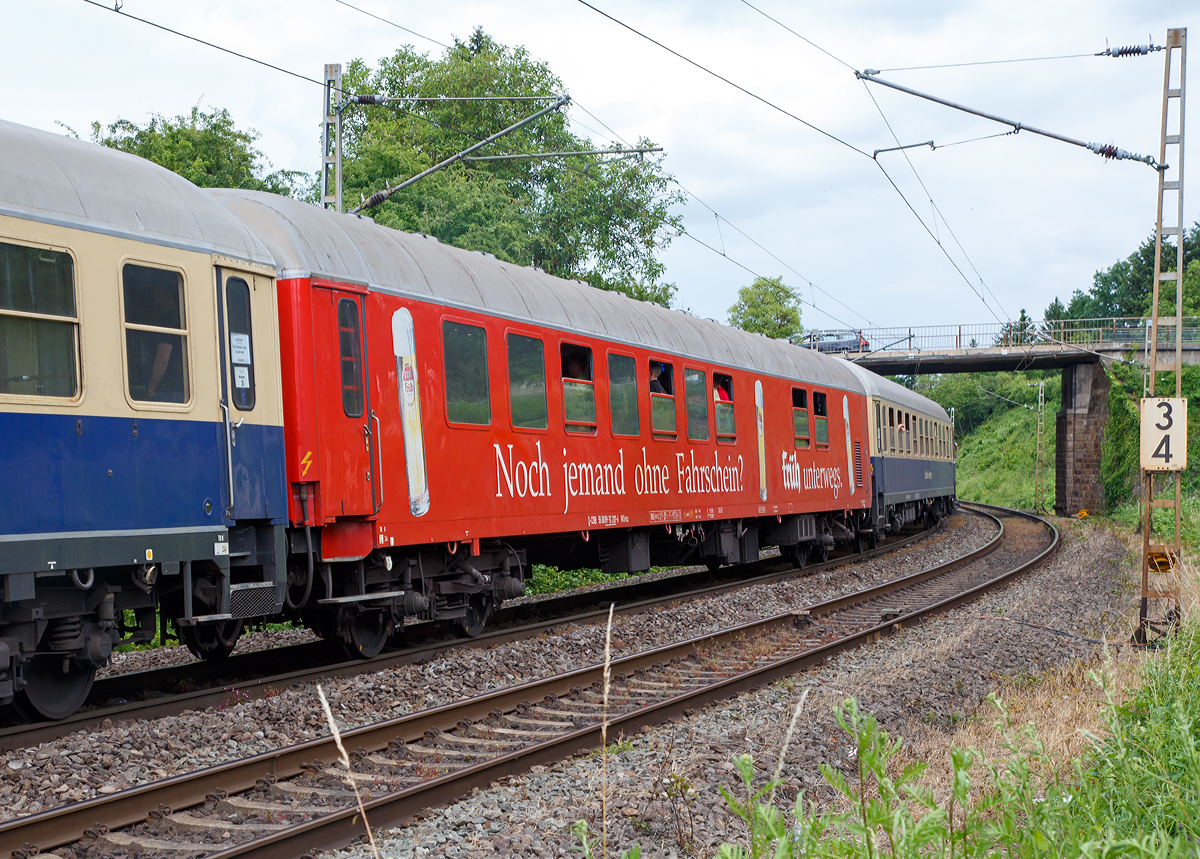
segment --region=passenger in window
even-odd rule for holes
[[[715,402],[728,402],[732,399],[722,383],[714,379],[713,394],[713,398]]]
[[[564,369],[564,378],[582,380],[587,380],[587,373],[582,361],[578,356],[572,355],[567,359]]]
[[[650,380],[649,385],[651,393],[656,393],[663,394],[667,393],[663,385],[659,380],[663,370],[663,365],[659,362],[650,362]]]
[[[154,345],[154,353],[147,384],[147,396],[151,401],[184,403],[185,397],[182,356],[182,338],[178,335],[158,333],[148,337]],[[180,323],[177,293],[157,288],[152,293],[154,300],[155,323],[167,327],[178,327]]]

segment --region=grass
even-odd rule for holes
[[[1016,407],[993,415],[969,434],[961,437],[957,463],[957,492],[960,499],[1033,510],[1036,456],[1037,413]],[[1053,414],[1048,412],[1043,465],[1044,486],[1042,500],[1047,509],[1053,508],[1055,488],[1055,431]]]
[[[1188,622],[1157,652],[1141,652],[1106,661],[1102,672],[1077,665],[1013,694],[1017,707],[992,698],[997,718],[991,730],[974,720],[957,731],[945,760],[932,767],[926,763],[936,748],[905,748],[848,698],[834,709],[837,721],[854,745],[853,763],[843,771],[822,764],[822,776],[842,798],[838,809],[822,813],[799,797],[790,815],[764,801],[778,781],[756,784],[755,767],[748,754],[735,758],[746,799],[727,794],[730,807],[748,828],[742,844],[724,843],[716,855],[722,859],[757,857],[923,857],[927,856],[1088,857],[1163,857],[1195,854],[1200,835],[1200,624]]]

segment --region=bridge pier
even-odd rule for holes
[[[1074,516],[1081,510],[1096,512],[1104,510],[1104,493],[1101,477],[1101,446],[1109,417],[1109,382],[1100,361],[1068,365],[1062,369],[1062,410],[1056,415],[1055,514],[1062,516]]]

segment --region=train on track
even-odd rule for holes
[[[230,653],[246,623],[295,618],[356,656],[374,656],[408,619],[444,620],[475,636],[498,604],[522,594],[533,563],[631,573],[659,564],[742,564],[772,545],[800,564],[841,544],[864,548],[914,521],[934,522],[955,504],[953,423],[937,404],[844,360],[525,268],[286,198],[237,190],[204,191],[150,162],[92,144],[0,121],[0,396],[0,700],[32,718],[63,718],[81,705],[114,646],[174,634],[200,658]]]

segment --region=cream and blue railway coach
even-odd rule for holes
[[[0,376],[0,701],[52,719],[70,714],[82,703],[114,643],[152,639],[159,606],[196,653],[212,656],[232,647],[244,618],[278,613],[283,598],[285,487],[274,273],[270,254],[248,228],[215,201],[181,178],[142,159],[79,141],[0,121]]]
[[[852,362],[847,362],[859,378],[866,396],[872,482],[874,494],[873,517],[880,535],[894,534],[910,523],[921,521],[931,526],[954,509],[956,492],[953,424],[947,412],[936,403],[902,386],[862,368]]]

